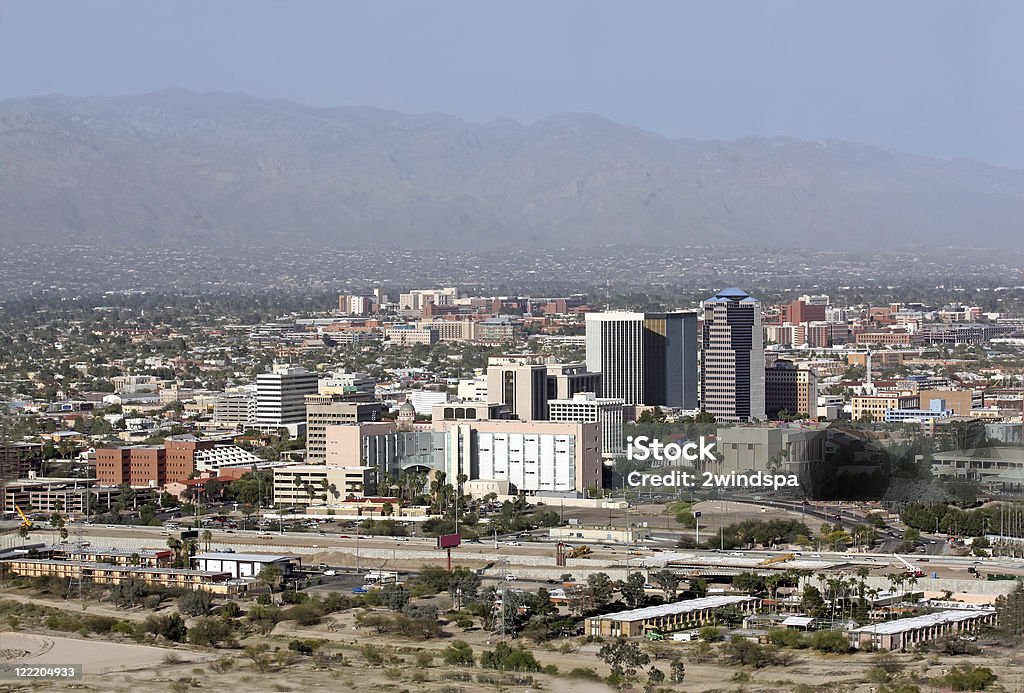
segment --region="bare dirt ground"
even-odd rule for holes
[[[26,632],[2,632],[0,636],[0,651],[16,653],[16,656],[3,661],[23,663],[30,666],[41,665],[82,664],[86,675],[138,670],[148,670],[162,663],[169,652],[164,648],[106,641],[95,638],[85,639]],[[197,652],[181,652],[181,659],[193,662],[202,662],[211,658],[209,654]]]
[[[354,611],[327,616],[320,625],[302,628],[290,621],[279,623],[269,635],[244,637],[238,648],[200,649],[184,646],[146,646],[95,637],[85,639],[37,631],[0,633],[0,648],[17,661],[63,664],[84,663],[86,672],[83,682],[0,683],[0,690],[53,691],[73,689],[117,693],[205,690],[246,693],[267,691],[374,690],[382,692],[467,693],[478,691],[593,693],[612,690],[602,682],[566,677],[574,668],[589,669],[604,677],[609,671],[596,657],[600,645],[571,638],[538,645],[522,639],[510,642],[530,649],[541,664],[558,666],[559,675],[536,674],[512,675],[479,668],[444,666],[440,653],[454,638],[468,641],[477,656],[498,644],[498,637],[478,629],[463,631],[453,625],[446,626],[444,637],[420,642],[355,627]],[[867,693],[878,690],[878,684],[868,683],[868,671],[875,665],[877,654],[828,655],[796,650],[791,665],[753,669],[721,662],[717,651],[712,661],[696,662],[696,643],[665,642],[654,645],[644,642],[643,649],[680,655],[686,664],[686,680],[680,685],[663,684],[666,690],[711,693],[718,691],[779,691],[812,690],[821,693]],[[921,679],[938,679],[954,664],[969,662],[994,669],[1002,690],[1024,693],[1024,656],[1013,651],[994,649],[977,656],[955,658],[925,654],[896,654],[908,674]],[[296,638],[322,640],[321,653],[335,656],[331,662],[291,653],[287,644]],[[259,667],[242,647],[267,645],[270,659]],[[20,598],[74,611],[79,604],[57,600],[36,600],[19,594]],[[372,665],[364,649],[369,645],[383,660]],[[652,664],[668,674],[668,658],[654,659]],[[432,655],[427,666],[416,660],[425,653]],[[921,691],[940,690],[931,684],[921,684]],[[110,609],[124,616],[132,612]],[[99,607],[88,611],[101,614]]]

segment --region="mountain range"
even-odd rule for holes
[[[239,94],[203,93],[174,89],[144,95],[117,97],[38,97],[0,101],[0,243],[240,247],[384,247],[497,249],[513,247],[593,247],[614,244],[755,246],[877,251],[925,244],[1001,248],[1019,242],[1024,214],[1024,172],[971,161],[927,158],[855,143],[754,137],[733,141],[673,140],[589,114],[561,114],[527,125],[505,119],[479,125],[441,114],[410,115],[370,108],[316,108]]]

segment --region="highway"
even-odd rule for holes
[[[859,553],[828,551],[703,550],[674,548],[675,536],[655,530],[653,538],[631,546],[588,542],[593,551],[588,558],[571,560],[566,572],[585,567],[657,568],[669,564],[676,566],[693,565],[742,570],[797,568],[825,572],[837,570],[852,571],[861,566],[866,567],[875,575],[904,571],[906,566],[890,553]],[[333,552],[354,556],[359,552],[368,562],[387,557],[397,560],[438,561],[444,554],[435,548],[436,540],[430,537],[405,537],[357,536],[353,530],[330,529],[321,534],[315,531],[275,533],[253,530],[229,530],[211,529],[210,551],[229,549],[310,556]],[[452,552],[457,560],[479,562],[499,561],[506,556],[509,571],[522,570],[521,566],[554,567],[556,541],[546,538],[546,530],[536,530],[527,537],[503,536],[495,544],[493,539],[466,542]],[[164,548],[171,535],[178,535],[160,527],[74,524],[69,541],[88,541],[93,548]],[[927,575],[936,572],[945,577],[974,578],[967,570],[972,567],[982,573],[1004,573],[1024,576],[1024,559],[979,558],[968,556],[904,554],[904,559]],[[52,542],[56,536],[53,530],[35,529],[27,543]],[[793,560],[762,566],[767,559],[794,553]],[[22,542],[16,535],[6,534],[4,546],[17,546]],[[928,547],[940,552],[945,546],[943,542]],[[205,542],[200,541],[200,550],[205,550]]]

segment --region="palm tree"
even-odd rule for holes
[[[191,558],[197,553],[198,547],[198,542],[194,539],[186,539],[181,542],[182,548],[182,557],[183,567],[189,567],[191,564]]]
[[[859,595],[862,601],[863,601],[865,595],[866,579],[870,574],[870,569],[864,565],[857,568],[856,573],[859,579]]]
[[[181,561],[181,557],[182,541],[174,537],[169,537],[167,541],[167,545],[174,553],[174,567],[180,567]]]
[[[210,551],[210,545],[213,536],[211,531],[209,529],[203,530],[200,536],[202,541],[204,542],[205,548],[204,550],[208,552]]]

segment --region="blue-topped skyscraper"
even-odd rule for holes
[[[738,288],[727,288],[702,302],[703,320],[700,343],[701,359],[700,382],[701,409],[721,421],[748,421],[765,419],[765,377],[764,350],[760,302]]]
[[[697,316],[694,312],[635,313],[628,312],[587,313],[586,320],[586,370],[602,373],[602,393],[604,397],[620,399],[631,405],[661,406],[694,410],[697,406]]]

